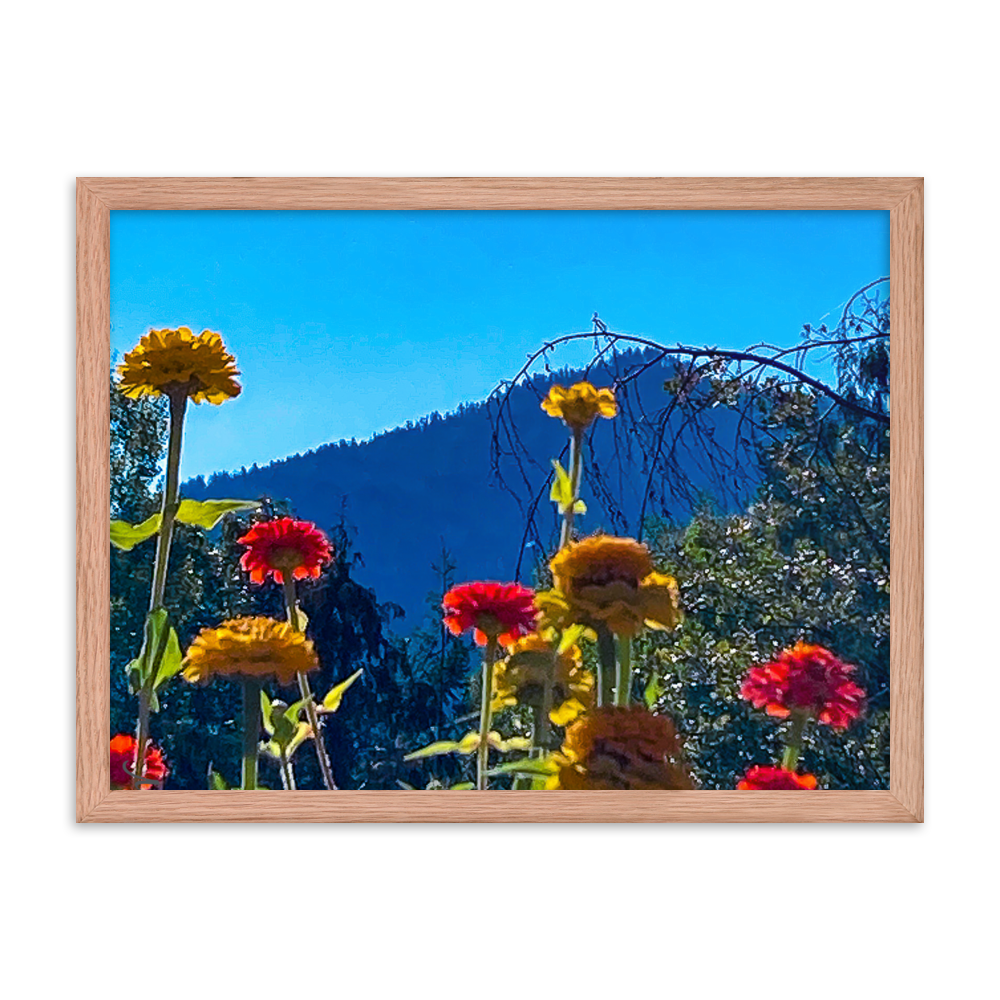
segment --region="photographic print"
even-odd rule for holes
[[[276,210],[114,210],[110,211],[110,720],[110,789],[151,797],[182,790],[533,792],[550,800],[568,791],[885,791],[890,789],[890,223],[889,210]]]

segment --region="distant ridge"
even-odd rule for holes
[[[436,584],[431,566],[440,559],[442,541],[457,563],[456,580],[512,580],[518,564],[526,521],[516,499],[499,485],[491,465],[491,439],[497,406],[494,400],[464,405],[443,417],[437,413],[361,442],[341,441],[262,466],[187,481],[181,493],[193,499],[232,497],[289,499],[297,515],[328,529],[342,520],[355,532],[354,545],[364,560],[355,575],[360,582],[375,589],[379,601],[400,604],[407,615],[398,628],[406,633],[422,621],[426,597]],[[511,390],[508,410],[531,464],[525,471],[533,492],[551,477],[550,459],[557,457],[568,440],[564,426],[541,411],[538,399],[552,383],[569,384],[583,377],[582,371],[563,370],[539,375]],[[624,460],[626,474],[614,484],[627,530],[635,532],[645,479],[640,454]],[[662,383],[674,374],[673,364],[650,366],[636,381],[636,392],[645,409],[655,411],[667,402]],[[592,368],[588,378],[598,386],[610,385],[618,372],[647,359],[641,352],[619,353],[612,365]],[[621,531],[622,523],[612,524],[585,485],[582,495],[589,509],[580,522],[583,531]],[[592,458],[603,468],[616,452],[610,422],[601,420],[594,433]],[[504,458],[499,467],[523,499],[529,492],[513,461]],[[539,524],[548,526],[553,542],[557,523],[546,489],[539,508]],[[534,560],[530,551],[522,562],[521,579],[531,584]],[[668,512],[675,520],[685,519],[691,512],[682,503]],[[697,486],[701,474],[693,464],[688,475]],[[729,411],[719,410],[719,424],[730,421]]]

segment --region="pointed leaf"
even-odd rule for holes
[[[323,700],[322,707],[325,713],[333,713],[337,711],[339,707],[345,692],[361,675],[364,671],[362,667],[344,681],[337,685],[329,691]]]
[[[506,740],[502,739],[499,734],[495,732],[491,732],[488,737],[488,743],[498,751],[504,753],[516,750],[521,750],[525,751],[530,749],[532,745],[531,740],[525,737],[512,737]]]
[[[309,619],[298,602],[295,606],[297,617],[298,631],[305,632],[308,625]]]
[[[582,515],[587,513],[587,504],[581,499],[577,499],[573,507],[574,513]]]
[[[461,782],[452,786],[449,790],[470,790],[475,787],[473,782],[467,781],[465,782]]]
[[[112,544],[121,550],[128,551],[138,544],[156,534],[160,530],[161,516],[158,512],[137,525],[131,525],[121,520],[113,520],[110,525],[110,539]]]
[[[198,526],[208,530],[214,528],[225,514],[237,511],[253,510],[260,507],[260,503],[255,501],[235,500],[230,499],[199,501],[185,499],[180,502],[176,516],[176,520],[184,523]]]
[[[219,772],[210,769],[209,774],[209,787],[213,790],[229,790],[230,786]]]
[[[585,637],[590,631],[585,625],[573,624],[566,628],[561,634],[558,649],[559,654],[565,653],[572,646],[578,644],[581,638]]]
[[[288,758],[292,757],[300,745],[308,739],[313,737],[313,731],[311,725],[305,722],[300,722],[297,726],[297,731],[288,745],[285,752]]]
[[[652,710],[656,704],[663,691],[663,688],[659,677],[655,674],[652,674],[644,690],[643,699],[646,708]]]
[[[550,757],[543,758],[523,758],[519,760],[507,762],[489,771],[489,775],[515,774],[538,775],[550,776],[558,771],[558,764]]]
[[[404,762],[450,753],[457,752],[459,747],[459,743],[454,741],[437,741],[418,750],[404,756]]]
[[[176,631],[171,627],[168,632],[166,644],[159,662],[153,686],[154,691],[160,687],[168,680],[181,671],[183,657]]]
[[[272,711],[272,702],[265,690],[261,689],[260,694],[260,699],[262,722],[265,731],[270,735],[274,736],[274,726],[271,719]]]
[[[149,613],[144,624],[143,645],[138,657],[129,665],[129,675],[137,690],[144,688],[155,690],[154,680],[156,676],[158,667],[169,639],[169,626],[167,611],[161,607]]]
[[[471,731],[464,736],[459,742],[457,752],[468,755],[477,751],[479,747],[480,739],[478,731]]]
[[[560,512],[565,513],[573,501],[573,492],[570,476],[557,460],[551,460],[555,471],[550,493],[550,500],[556,504]]]

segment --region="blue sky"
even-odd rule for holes
[[[221,406],[193,406],[186,435],[182,473],[186,477],[268,461],[342,438],[363,438],[434,411],[448,412],[464,401],[483,399],[545,341],[566,333],[588,330],[595,310],[613,331],[642,335],[658,342],[743,347],[762,340],[791,346],[805,323],[837,322],[838,310],[858,287],[889,273],[888,212],[111,212],[111,349],[122,355],[150,328],[185,326],[219,331],[242,371],[243,394]],[[554,357],[558,364],[584,362],[590,351],[583,344]]]

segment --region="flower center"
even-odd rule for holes
[[[622,583],[633,589],[638,589],[639,581],[634,573],[626,567],[612,563],[602,563],[589,568],[586,573],[576,577],[573,582],[577,589],[587,587],[606,586],[613,583]]]
[[[479,612],[476,617],[476,628],[481,631],[489,637],[495,638],[503,632],[504,628],[503,624],[492,614],[487,612]]]
[[[281,570],[293,570],[304,564],[304,558],[301,552],[298,548],[290,547],[277,547],[272,549],[269,555],[269,561],[274,568]]]

